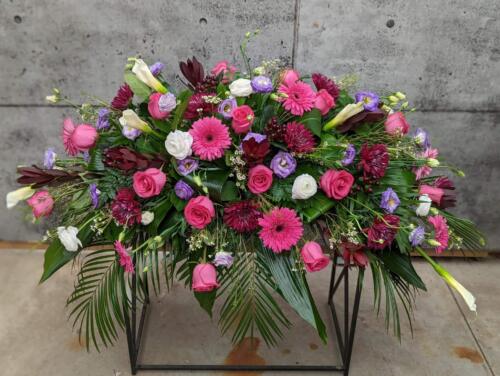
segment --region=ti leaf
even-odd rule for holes
[[[311,202],[309,207],[305,208],[302,212],[306,221],[310,223],[321,215],[325,213],[329,210],[335,205],[334,201],[330,199],[320,192],[319,192],[310,199]]]
[[[321,114],[319,110],[315,108],[310,111],[305,113],[298,121],[301,123],[313,132],[313,134],[319,137],[321,136],[322,125],[321,124]]]
[[[194,295],[197,300],[202,308],[208,313],[211,318],[212,316],[212,309],[215,301],[216,295],[216,290],[212,290],[214,291],[201,293],[197,292],[194,292]]]

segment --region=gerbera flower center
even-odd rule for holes
[[[275,229],[276,232],[280,232],[283,231],[284,227],[282,224],[278,224]]]

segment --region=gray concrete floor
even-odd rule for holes
[[[385,332],[383,317],[377,318],[372,305],[373,291],[370,274],[366,276],[351,366],[351,375],[500,375],[500,294],[498,279],[499,260],[470,261],[450,260],[441,262],[477,297],[478,311],[477,316],[468,312],[460,300],[434,273],[428,265],[417,260],[416,267],[430,290],[419,295],[415,312],[414,335],[412,339],[407,322],[403,321],[403,341]],[[65,301],[72,288],[74,272],[66,267],[43,285],[38,285],[43,257],[42,251],[12,250],[0,250],[0,374],[9,376],[34,375],[130,375],[125,336],[113,347],[98,353],[94,351],[88,353],[80,344],[67,319]],[[246,343],[234,349],[226,337],[221,337],[216,325],[200,310],[192,295],[177,284],[171,294],[153,298],[143,350],[142,359],[149,362],[174,361],[188,363],[193,362],[232,363],[243,360],[257,364],[306,363],[326,364],[335,360],[332,337],[328,346],[323,346],[310,328],[299,320],[293,320],[296,325],[287,335],[278,348],[269,349],[262,343],[253,347]],[[327,295],[329,272],[322,272],[311,275],[310,283],[325,321],[331,327],[331,320],[326,314],[326,303],[321,298]],[[186,373],[158,373],[152,375],[185,375]],[[202,373],[195,374],[219,375],[224,373]],[[244,375],[232,372],[224,375]],[[293,312],[287,311],[293,319]]]

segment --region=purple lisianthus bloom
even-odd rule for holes
[[[91,183],[89,186],[89,191],[93,207],[96,208],[99,206],[99,197],[101,192],[100,192],[95,183]]]
[[[243,141],[247,141],[253,138],[256,142],[260,144],[263,141],[267,139],[267,136],[262,134],[251,132],[250,132],[246,134],[246,135],[243,139]]]
[[[194,194],[194,190],[187,183],[182,180],[180,180],[175,184],[174,189],[175,193],[179,198],[183,200],[187,200],[191,198]]]
[[[431,145],[429,136],[428,132],[421,128],[417,128],[414,133],[413,135],[413,139],[417,145],[425,149],[430,148]]]
[[[296,161],[291,154],[286,152],[280,151],[273,158],[270,165],[271,168],[276,175],[281,178],[286,178],[295,171],[297,165]]]
[[[221,266],[228,268],[233,264],[233,256],[228,252],[217,252],[215,255],[213,263],[216,267]]]
[[[180,174],[184,176],[186,176],[197,169],[199,165],[199,164],[198,160],[188,157],[182,160],[177,160],[177,169]]]
[[[237,107],[237,103],[235,98],[231,97],[227,99],[226,99],[219,104],[218,111],[225,119],[229,119],[232,118],[232,113],[233,109]]]
[[[109,123],[109,118],[110,110],[106,108],[102,108],[98,110],[98,118],[96,122],[96,128],[97,130],[101,130],[109,128],[110,124]]]
[[[272,80],[268,77],[264,76],[255,76],[251,81],[251,85],[255,93],[268,93],[272,92],[273,88]]]
[[[400,203],[400,199],[398,197],[396,193],[393,189],[389,187],[387,190],[382,193],[382,196],[380,206],[384,210],[389,213],[393,213],[396,210]]]
[[[140,130],[126,126],[123,126],[122,131],[123,136],[124,136],[128,139],[133,141],[143,133]]]
[[[164,67],[164,64],[158,61],[159,62],[156,62],[152,65],[149,68],[151,72],[154,76],[156,76],[160,74]]]
[[[57,155],[55,152],[54,148],[51,147],[47,149],[44,154],[44,167],[47,169],[53,169],[57,156]]]
[[[372,92],[366,91],[362,91],[355,94],[355,98],[356,102],[363,102],[364,108],[367,111],[373,111],[377,109],[380,101],[378,95]]]
[[[353,162],[356,155],[356,150],[354,146],[355,145],[349,144],[346,149],[344,153],[344,157],[341,162],[345,166],[349,165]]]
[[[424,241],[425,237],[425,230],[423,226],[419,226],[414,229],[413,229],[409,235],[409,240],[412,246],[415,247],[419,245]]]
[[[166,94],[161,95],[159,99],[158,104],[160,111],[165,112],[170,112],[176,108],[177,104],[177,100],[174,94],[170,93],[166,93]]]

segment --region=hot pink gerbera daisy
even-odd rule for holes
[[[193,142],[192,149],[196,155],[200,157],[200,159],[210,161],[222,157],[225,149],[226,149],[231,145],[231,141],[228,129],[220,120],[214,117],[207,117],[200,119],[193,123],[192,128],[189,132],[193,138]]]
[[[131,257],[128,252],[129,252],[129,249],[125,248],[121,242],[117,240],[114,244],[115,249],[119,256],[119,261],[120,265],[124,268],[125,272],[132,273],[133,275],[134,271],[134,265]]]
[[[310,111],[314,106],[316,96],[314,91],[309,85],[301,81],[297,81],[288,85],[284,84],[280,85],[278,92],[287,96],[283,101],[283,105],[286,110],[291,112],[293,115],[302,116],[306,111]]]
[[[416,179],[419,180],[424,177],[429,175],[432,171],[431,167],[427,165],[423,165],[423,166],[416,168],[412,169],[416,176]],[[433,159],[437,158],[438,154],[438,149],[427,148],[426,150],[418,154],[417,155],[418,158],[426,159],[433,158]]]
[[[257,221],[262,228],[259,233],[259,236],[265,246],[276,253],[280,253],[283,251],[288,250],[298,242],[303,233],[303,228],[302,223],[296,212],[292,209],[286,208],[276,208],[265,214]]]
[[[435,247],[435,252],[440,253],[448,247],[449,236],[447,222],[444,217],[440,215],[430,216],[429,215],[428,220],[434,227],[435,235],[435,240],[441,244]]]

